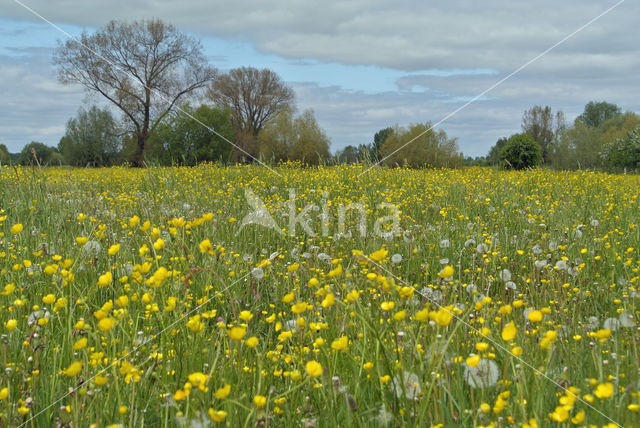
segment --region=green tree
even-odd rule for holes
[[[134,163],[139,166],[143,166],[146,142],[163,118],[186,97],[204,87],[215,77],[216,73],[209,65],[197,40],[179,31],[173,26],[153,18],[153,20],[128,23],[112,21],[91,35],[83,33],[78,40],[70,38],[59,46],[54,53],[54,63],[57,67],[59,80],[65,84],[77,83],[85,87],[88,91],[100,94],[120,109],[136,140]]]
[[[66,126],[66,132],[58,145],[58,149],[67,164],[78,166],[105,166],[112,165],[117,161],[121,147],[121,141],[118,129],[118,124],[108,109],[101,109],[96,106],[91,106],[88,110],[83,108],[79,109],[77,117],[69,120]]]
[[[32,142],[23,147],[18,158],[18,163],[22,165],[30,165],[34,164],[47,165],[51,162],[53,154],[57,153],[56,149],[48,146],[40,142],[32,141]]]
[[[381,158],[380,154],[380,150],[382,145],[386,140],[394,131],[394,127],[388,127],[378,131],[374,136],[374,140],[371,149],[371,153],[373,160],[377,161]]]
[[[498,139],[496,143],[492,147],[487,155],[486,159],[488,164],[493,166],[497,166],[501,163],[500,156],[500,152],[509,139],[505,137],[501,137],[503,138]]]
[[[505,167],[518,170],[537,166],[542,163],[542,151],[538,143],[527,133],[512,135],[500,151],[500,157]]]
[[[8,149],[5,144],[0,144],[0,164],[6,164],[11,163],[11,156],[8,151]]]
[[[595,128],[607,120],[621,114],[621,109],[617,105],[602,101],[602,102],[589,101],[585,106],[584,111],[581,115],[577,117],[576,121],[582,122],[584,125]]]
[[[457,139],[448,137],[444,130],[435,131],[429,123],[411,125],[407,128],[395,127],[381,146],[381,154],[384,164],[388,166],[431,167],[458,167],[464,165],[464,158],[458,151]]]
[[[221,137],[231,141],[234,137],[235,131],[231,123],[230,113],[229,109],[224,109],[202,105],[195,109],[186,104],[180,111],[166,118],[158,127],[154,135],[149,141],[149,148],[148,157],[166,165],[176,164],[195,165],[200,162],[213,161],[228,161],[232,146]]]
[[[611,167],[636,169],[640,168],[640,126],[631,131],[625,136],[605,145],[604,149],[601,155],[607,166]]]
[[[325,132],[319,126],[314,116],[313,110],[307,110],[294,119],[292,109],[285,109],[266,125],[258,135],[258,141],[260,145],[260,155],[263,159],[272,161],[297,160],[310,165],[315,165],[330,158],[329,148],[330,141]]]

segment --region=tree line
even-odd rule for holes
[[[0,145],[0,164],[12,161],[24,164],[64,164],[78,166],[107,166],[126,163],[138,166],[153,164],[164,165],[180,164],[189,165],[210,161],[226,163],[260,161],[265,162],[298,161],[305,164],[382,161],[385,165],[425,166],[461,166],[464,161],[455,139],[448,138],[445,132],[433,130],[430,124],[417,124],[404,128],[398,126],[386,128],[375,134],[373,141],[357,148],[350,146],[334,155],[330,154],[330,139],[317,122],[312,109],[296,114],[293,91],[272,70],[241,67],[222,73],[209,65],[199,41],[179,31],[172,25],[155,19],[129,23],[114,20],[92,34],[84,32],[79,38],[60,42],[53,59],[60,83],[78,84],[107,103],[108,107],[93,105],[81,107],[75,117],[68,120],[65,133],[57,147],[49,147],[39,142],[28,143],[20,153],[12,156]],[[401,147],[408,138],[417,140],[405,148]]]
[[[524,112],[521,125],[522,133],[499,139],[492,147],[486,156],[465,160],[466,165],[489,165],[520,169],[542,165],[558,169],[585,169],[636,170],[640,168],[640,116],[632,111],[623,112],[619,106],[605,101],[590,101],[585,105],[583,113],[576,118],[572,125],[567,125],[564,114],[560,111],[553,113],[551,106],[534,106]]]

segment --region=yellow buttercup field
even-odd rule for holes
[[[507,172],[478,168],[447,170],[371,169],[356,166],[307,169],[288,164],[271,170],[254,166],[223,167],[204,165],[195,168],[103,169],[0,169],[0,326],[1,334],[0,417],[3,426],[355,426],[636,426],[640,423],[638,303],[640,228],[639,177],[588,172]]]

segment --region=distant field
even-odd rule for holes
[[[0,419],[3,426],[216,426],[520,426],[640,425],[638,333],[640,218],[640,177],[584,172],[507,172],[478,168],[455,170],[396,170],[331,167],[318,169],[202,166],[196,168],[104,169],[0,169],[0,328],[1,332]]]

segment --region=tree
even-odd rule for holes
[[[522,131],[532,136],[535,141],[539,144],[542,150],[543,163],[548,163],[550,160],[550,156],[553,146],[566,126],[564,118],[564,114],[560,111],[553,115],[551,107],[547,106],[543,107],[537,105],[524,112],[522,122]]]
[[[121,146],[121,142],[116,121],[108,109],[101,109],[96,106],[92,106],[87,110],[81,107],[76,118],[69,119],[66,126],[66,132],[60,141],[58,148],[67,164],[78,166],[105,166],[114,164],[118,157]]]
[[[298,160],[306,164],[315,165],[329,158],[330,141],[326,134],[318,125],[312,110],[306,110],[300,117],[294,118],[292,109],[285,109],[274,119],[268,122],[258,136],[258,140],[260,144],[260,156],[264,159],[275,161],[290,160]]]
[[[605,145],[604,149],[601,155],[607,166],[622,168],[631,168],[635,169],[640,168],[640,126],[630,131],[626,136],[625,136]]]
[[[389,127],[382,129],[375,134],[373,144],[371,150],[373,159],[377,161],[381,158],[380,153],[380,149],[382,145],[386,140],[394,131],[394,127]]]
[[[495,166],[499,165],[501,161],[500,158],[500,152],[509,139],[502,136],[502,138],[498,139],[494,146],[490,150],[487,156],[487,161],[489,165]]]
[[[268,69],[258,69],[251,67],[243,67],[233,69],[214,80],[208,90],[207,95],[218,107],[230,109],[232,123],[243,135],[243,140],[238,145],[252,157],[256,154],[257,148],[252,146],[252,141],[243,141],[251,138],[256,138],[266,123],[284,110],[291,107],[294,99],[293,90],[286,85],[275,72]]]
[[[538,143],[528,133],[514,134],[510,137],[500,152],[500,158],[503,162],[505,167],[516,169],[523,169],[540,165],[542,162],[542,151]]]
[[[0,144],[0,164],[6,164],[11,163],[11,156],[8,151],[8,149],[5,144]]]
[[[40,142],[32,141],[32,142],[23,147],[18,158],[18,163],[22,165],[30,165],[35,164],[46,165],[50,163],[54,154],[57,153],[56,149],[48,146]]]
[[[234,136],[234,129],[231,123],[230,110],[202,105],[196,109],[185,104],[180,112],[166,117],[149,141],[149,157],[154,159],[165,165],[180,163],[187,165],[195,165],[200,162],[213,161],[228,161],[232,146],[223,139],[231,140]]]
[[[216,72],[209,65],[201,50],[201,46],[198,41],[180,32],[173,26],[156,19],[147,21],[136,21],[130,24],[113,20],[90,36],[85,31],[80,37],[79,43],[73,39],[60,43],[54,54],[54,63],[58,69],[58,79],[65,84],[79,83],[89,91],[102,95],[121,110],[125,119],[131,125],[136,141],[134,163],[139,166],[144,165],[144,150],[148,139],[162,119],[184,98],[203,87],[216,76]]]
[[[611,118],[621,114],[621,109],[617,105],[605,102],[598,102],[590,101],[585,105],[584,112],[575,119],[585,125],[591,127],[597,127],[605,121]]]
[[[381,155],[384,160],[383,163],[388,166],[433,167],[457,167],[463,165],[464,159],[458,151],[457,140],[448,138],[444,130],[437,131],[431,128],[431,123],[410,125],[408,129],[396,126],[381,146]]]

